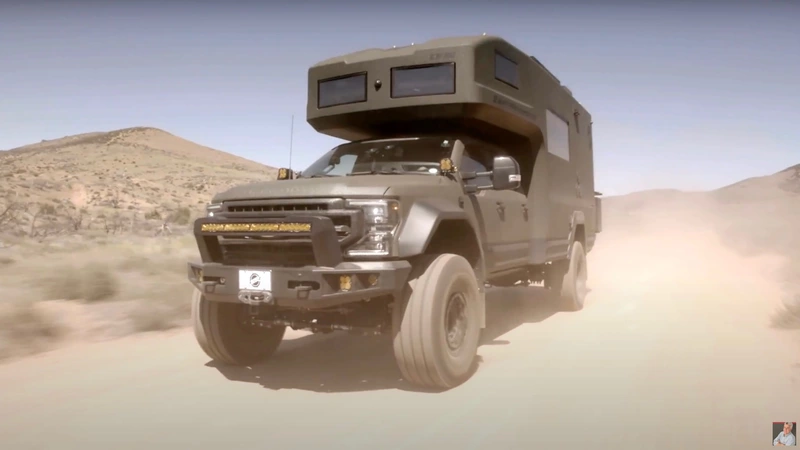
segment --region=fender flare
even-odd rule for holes
[[[466,211],[451,201],[443,198],[419,199],[412,203],[403,223],[398,231],[397,241],[398,245],[398,251],[397,255],[401,258],[407,258],[423,254],[430,244],[432,238],[436,233],[441,222],[447,220],[455,220],[462,221],[469,226],[478,245],[479,259],[476,269],[476,274],[478,278],[479,294],[479,307],[481,328],[485,328],[486,317],[485,310],[485,259],[484,250],[474,224],[470,221]]]
[[[568,245],[567,250],[567,260],[570,260],[572,248],[575,241],[575,238],[578,226],[580,225],[585,227],[586,220],[585,219],[585,215],[583,211],[577,211],[577,210],[572,213],[570,220],[570,228]]]

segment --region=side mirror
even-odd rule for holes
[[[295,178],[293,169],[283,168],[278,169],[278,174],[277,179],[280,180],[290,180]]]
[[[514,190],[520,187],[521,183],[521,177],[519,165],[513,158],[506,156],[496,156],[493,160],[493,169],[491,173],[492,181],[492,186],[494,190]]]

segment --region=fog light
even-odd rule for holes
[[[370,274],[368,278],[368,282],[370,286],[374,286],[377,285],[379,278],[380,277],[376,274]]]
[[[349,275],[342,275],[339,280],[340,288],[341,291],[348,291],[350,290],[352,286],[351,281],[351,276]]]
[[[444,174],[452,173],[456,171],[455,167],[452,160],[449,158],[445,158],[440,161],[440,172]]]

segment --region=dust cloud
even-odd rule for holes
[[[741,202],[723,202],[711,192],[687,193],[675,191],[651,191],[607,200],[605,227],[590,258],[590,279],[593,287],[617,293],[647,292],[648,301],[691,302],[699,312],[734,311],[742,315],[764,319],[773,326],[785,328],[800,328],[800,313],[797,309],[800,280],[800,273],[797,269],[797,246],[792,226],[795,211],[784,204],[751,205]],[[793,214],[782,213],[781,207]]]

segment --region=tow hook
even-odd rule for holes
[[[266,304],[267,305],[274,305],[275,301],[274,297],[272,293],[268,291],[246,290],[240,290],[238,294],[238,299],[245,304],[254,305]]]

